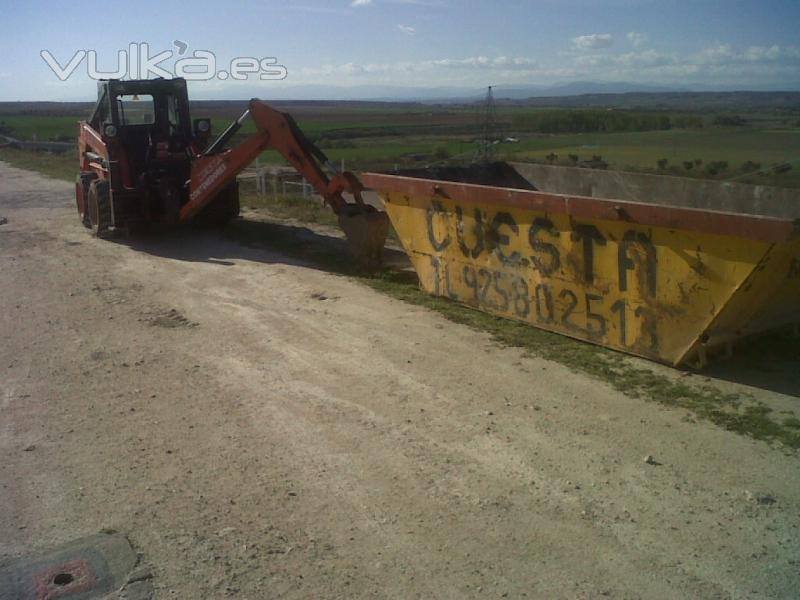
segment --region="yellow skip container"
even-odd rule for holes
[[[364,184],[380,193],[392,223],[425,291],[497,315],[526,322],[531,325],[673,365],[704,365],[709,349],[731,350],[731,343],[747,335],[800,323],[800,203],[796,191],[688,179],[535,165],[515,165],[518,173],[506,165],[485,166],[483,174],[455,167],[401,175],[369,173],[362,176]],[[470,183],[489,179],[515,188]]]

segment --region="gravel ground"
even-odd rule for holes
[[[152,573],[156,598],[797,598],[800,587],[800,474],[798,457],[708,424],[689,422],[684,413],[620,395],[605,384],[492,342],[489,336],[449,322],[428,310],[390,299],[348,278],[327,273],[268,250],[248,248],[215,232],[184,231],[135,243],[94,240],[74,215],[72,186],[0,164],[0,273],[0,563],[109,528],[126,534]]]

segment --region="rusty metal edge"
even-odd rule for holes
[[[380,192],[399,193],[410,196],[439,197],[475,204],[485,204],[568,215],[572,217],[625,222],[633,224],[730,236],[769,242],[784,242],[800,235],[800,228],[797,220],[715,211],[693,208],[675,207],[637,202],[550,193],[409,177],[376,173],[364,173],[359,177],[365,185]]]

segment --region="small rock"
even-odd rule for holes
[[[647,455],[644,459],[645,463],[650,465],[657,466],[658,466],[662,464],[656,460],[652,455]]]
[[[152,579],[153,575],[151,570],[145,567],[140,567],[131,573],[128,578],[128,583],[134,583],[138,581],[143,581],[148,579]]]
[[[8,223],[8,219],[4,217],[0,217],[0,225],[3,225]]]
[[[30,452],[35,450],[37,446],[32,444],[24,448],[25,453],[26,452]]]
[[[120,598],[123,600],[152,600],[153,596],[153,587],[151,579],[144,579],[127,584],[122,590]]]
[[[768,494],[760,494],[754,493],[746,489],[744,493],[746,499],[751,502],[754,502],[760,505],[771,505],[776,503],[777,501],[772,495]]]

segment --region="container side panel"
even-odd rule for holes
[[[771,247],[771,243],[597,219],[577,219],[564,214],[487,204],[466,203],[439,196],[411,196],[398,192],[382,193],[390,217],[426,291],[501,316],[528,322],[538,327],[675,365],[716,317]]]
[[[737,291],[706,332],[705,345],[712,347],[732,342],[747,336],[777,329],[800,323],[800,239],[792,242],[776,244],[768,251],[756,267],[751,275]]]

